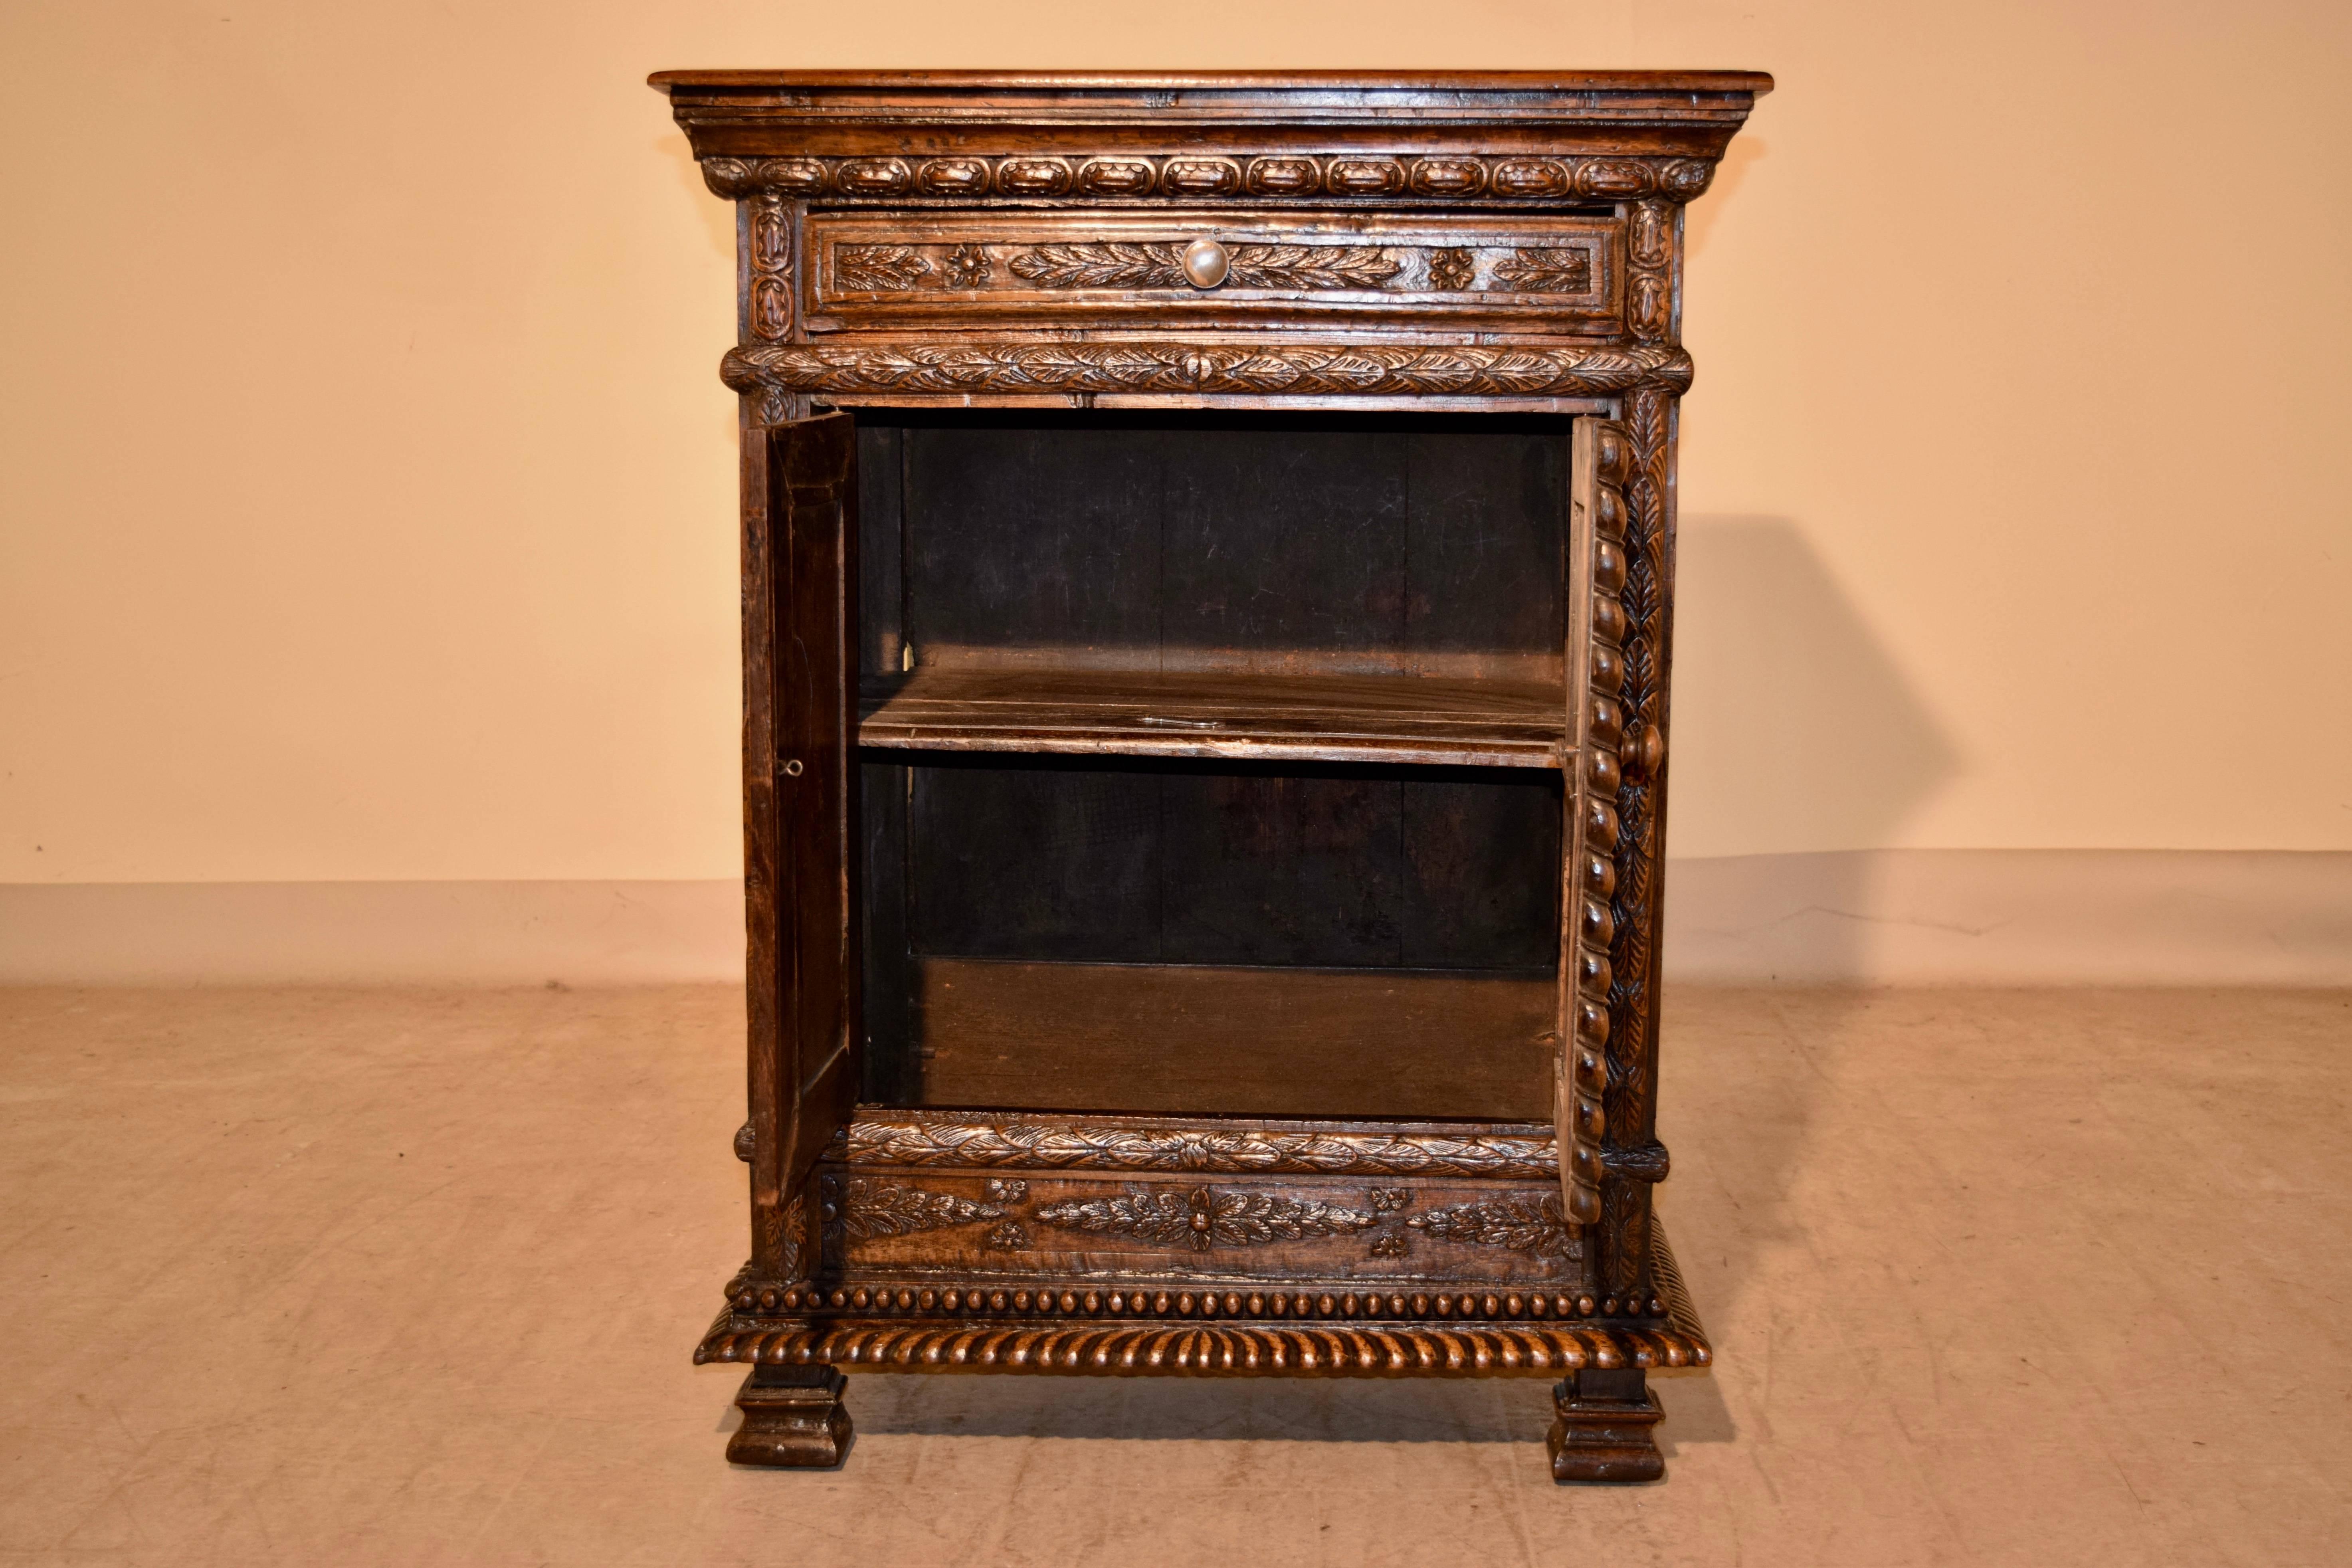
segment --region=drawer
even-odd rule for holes
[[[804,322],[814,332],[873,326],[970,327],[1015,321],[1076,325],[1192,322],[1344,317],[1392,318],[1399,311],[1459,327],[1603,336],[1618,331],[1622,310],[1622,222],[1608,216],[1238,214],[1230,210],[1143,214],[1122,211],[942,214],[934,210],[911,215],[814,213],[805,225]]]

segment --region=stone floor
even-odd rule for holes
[[[1681,992],[1669,1005],[1664,1126],[1676,1170],[1662,1203],[1719,1357],[1714,1376],[1661,1381],[1669,1479],[1646,1489],[1556,1489],[1545,1471],[1542,1382],[1293,1384],[852,1376],[856,1448],[836,1474],[730,1470],[719,1458],[738,1371],[689,1366],[688,1351],[740,1253],[739,997],[719,988],[603,992],[26,991],[0,994],[0,1562],[204,1564],[519,1563],[2336,1563],[2351,1561],[2352,993]]]

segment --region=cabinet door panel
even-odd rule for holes
[[[857,575],[854,419],[840,414],[778,426],[769,434],[766,598],[770,627],[767,664],[772,684],[772,756],[750,756],[753,883],[757,889],[764,837],[777,925],[772,974],[756,978],[773,986],[775,1031],[764,1073],[756,1039],[752,1085],[756,1185],[767,1202],[789,1204],[804,1184],[822,1148],[850,1116],[858,1080],[861,1049],[858,879],[853,869],[859,839],[855,752]],[[770,811],[760,810],[763,771]]]

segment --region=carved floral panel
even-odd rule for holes
[[[1425,313],[1540,314],[1543,331],[1614,331],[1622,306],[1622,226],[1611,218],[1507,216],[1466,219],[1394,214],[1373,220],[1221,218],[1216,214],[1107,221],[1103,215],[990,214],[910,228],[860,215],[818,213],[809,219],[805,310],[814,331],[866,321],[969,320],[977,312],[1042,317],[1130,313],[1139,299],[1166,312],[1349,309],[1405,305]]]
[[[1099,1270],[1122,1255],[1244,1278],[1276,1278],[1299,1268],[1383,1278],[1447,1278],[1470,1270],[1496,1278],[1558,1280],[1575,1278],[1584,1254],[1579,1232],[1565,1223],[1555,1190],[1463,1184],[1458,1181],[1401,1184],[1346,1179],[1095,1180],[966,1175],[915,1171],[862,1174],[835,1167],[820,1182],[828,1256],[855,1268],[1018,1269],[1043,1267]]]

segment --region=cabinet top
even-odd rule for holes
[[[698,158],[769,158],[801,154],[875,155],[1007,150],[1103,152],[1181,144],[1200,151],[1384,147],[1412,151],[1582,152],[1717,157],[1773,79],[1748,71],[1275,72],[704,71],[659,71],[648,82],[667,95]]]
[[[1768,73],[1738,70],[1471,71],[1318,71],[1135,72],[931,70],[667,70],[651,75],[648,85],[672,94],[709,92],[825,95],[923,90],[955,92],[1082,92],[1157,98],[1174,93],[1291,95],[1318,98],[1347,94],[1421,95],[1435,100],[1494,94],[1569,97],[1735,94],[1759,98],[1775,85]]]

